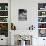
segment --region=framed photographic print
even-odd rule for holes
[[[21,21],[27,21],[27,10],[25,9],[19,9],[18,12],[18,20]]]

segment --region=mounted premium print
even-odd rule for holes
[[[18,14],[18,20],[21,21],[27,21],[27,10],[25,9],[19,9]]]

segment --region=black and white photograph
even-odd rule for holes
[[[27,21],[27,10],[25,9],[19,9],[18,12],[18,20],[21,21]]]

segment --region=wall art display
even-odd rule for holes
[[[46,37],[46,29],[39,29],[39,34],[38,32],[39,36],[40,37]]]
[[[18,20],[21,21],[27,21],[27,10],[25,9],[19,9],[18,12]]]

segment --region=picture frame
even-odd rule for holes
[[[19,9],[18,12],[18,21],[27,21],[27,10],[25,9]]]

